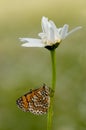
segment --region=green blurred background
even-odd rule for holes
[[[45,82],[49,87],[51,84],[51,63],[50,54],[48,50],[43,48],[25,48],[21,47],[21,42],[19,41],[19,37],[33,37],[38,38],[38,33],[41,32],[41,19],[43,15],[54,21],[57,26],[58,27],[62,26],[66,23],[70,25],[70,29],[71,29],[77,26],[83,26],[82,29],[74,33],[69,37],[62,42],[56,51],[57,58],[57,84],[55,96],[54,109],[53,130],[86,130],[86,42],[85,44],[86,38],[86,0],[0,0],[0,130],[46,130],[46,119],[47,115],[39,116],[34,115],[30,113],[25,113],[18,109],[16,105],[16,99],[31,89],[39,87]]]

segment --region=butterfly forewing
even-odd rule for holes
[[[41,115],[42,114],[46,114],[48,110],[50,103],[50,91],[49,87],[48,87],[45,85],[43,85],[43,86],[37,89],[33,90],[26,94],[22,96],[16,101],[19,108],[26,112],[28,112],[28,111],[34,114]]]

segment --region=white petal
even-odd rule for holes
[[[55,41],[55,37],[54,28],[52,25],[52,23],[47,24],[49,25],[48,34],[47,38],[48,36],[48,41],[52,43]]]
[[[65,24],[62,29],[61,32],[61,39],[64,39],[65,38],[68,31],[68,27],[70,27],[66,24]]]
[[[42,17],[42,29],[44,33],[47,33],[48,27],[48,18],[44,17]]]
[[[56,26],[54,22],[50,20],[49,22],[50,22],[53,29],[54,37],[54,42],[55,40],[58,36],[58,32]]]
[[[26,42],[23,44],[22,45],[22,46],[27,47],[45,47],[45,44],[42,43],[42,40],[38,39],[28,38],[19,38],[22,42]]]
[[[57,28],[57,34],[61,35],[62,30],[61,26],[60,28]]]
[[[61,34],[62,28],[57,28],[56,31],[57,37],[60,38],[61,38]]]
[[[39,33],[38,36],[43,39],[44,38],[46,37],[45,33]]]
[[[57,30],[55,23],[51,20],[49,20],[49,21],[55,30],[56,28]]]
[[[65,35],[67,36],[78,30],[82,28],[83,27],[79,26],[73,29],[68,33]]]

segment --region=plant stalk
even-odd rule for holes
[[[56,84],[56,58],[55,49],[54,49],[49,52],[51,52],[51,56],[52,68],[52,79],[51,92],[53,94],[50,94],[50,106],[48,111],[47,124],[47,130],[52,130],[53,118],[53,107],[54,95]]]

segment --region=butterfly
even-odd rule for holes
[[[37,89],[31,90],[27,93],[16,100],[17,106],[22,110],[25,112],[30,112],[34,114],[39,115],[46,114],[50,105],[50,88],[44,84],[43,86]]]

